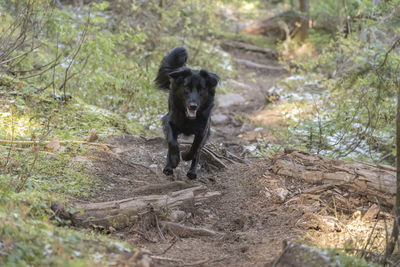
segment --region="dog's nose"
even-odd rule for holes
[[[190,104],[189,105],[189,109],[194,110],[196,110],[198,106],[196,103],[192,103]]]

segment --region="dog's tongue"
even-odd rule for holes
[[[196,111],[198,110],[192,110],[188,108],[187,109],[187,114],[189,118],[195,118],[196,116]]]

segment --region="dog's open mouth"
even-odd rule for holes
[[[197,108],[187,107],[186,110],[186,114],[189,119],[194,119],[196,118]]]

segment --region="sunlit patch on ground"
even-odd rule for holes
[[[393,221],[392,215],[386,212],[384,207],[380,208],[377,204],[373,204],[366,199],[356,195],[328,185],[314,185],[306,183],[300,180],[275,175],[267,171],[259,182],[264,188],[262,192],[265,196],[268,203],[280,205],[275,208],[277,211],[286,210],[298,217],[293,225],[294,229],[302,230],[304,234],[297,242],[303,243],[321,248],[329,248],[342,250],[348,254],[360,256],[363,254],[368,259],[377,260],[384,252],[386,244],[386,236],[390,234]]]
[[[306,242],[324,248],[338,248],[343,249],[353,255],[360,255],[362,254],[371,256],[383,254],[386,246],[386,235],[390,234],[392,224],[393,224],[392,216],[385,214],[385,218],[378,218],[380,219],[371,218],[365,219],[360,216],[340,216],[337,218],[333,216],[325,217],[316,215],[313,222],[308,221],[307,224],[315,223],[314,227],[320,227],[323,229],[309,229],[304,237]],[[331,227],[324,227],[320,225],[331,225]]]
[[[40,128],[40,124],[38,122],[27,115],[18,115],[16,116],[12,114],[12,112],[0,112],[0,138],[4,139],[9,138],[28,138],[32,135],[30,134]]]

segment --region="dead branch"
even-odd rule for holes
[[[227,166],[216,156],[214,152],[210,150],[205,147],[203,147],[201,152],[203,152],[204,156],[208,158],[212,163],[213,164],[217,166],[215,167],[223,168],[227,168]]]
[[[54,68],[61,63],[57,61],[60,59],[61,55],[57,55],[59,56],[50,62],[44,65],[32,70],[26,71],[23,72],[29,72],[34,71],[43,68],[45,68],[37,73],[32,74],[32,75],[20,77],[20,79],[27,79],[32,78],[38,76],[39,76],[44,73]]]
[[[328,190],[333,188],[334,186],[330,184],[323,184],[325,185],[316,186],[312,188],[310,188],[302,192],[302,193],[307,194],[311,194],[320,193],[320,192]]]
[[[32,150],[27,148],[21,148],[13,146],[0,146],[0,148],[9,149],[12,151],[25,151],[32,152]],[[41,152],[52,155],[56,155],[54,153],[42,150],[38,150],[38,152]]]
[[[59,90],[62,90],[64,95],[64,99],[66,96],[66,85],[68,80],[72,78],[72,75],[68,76],[68,73],[74,62],[76,57],[80,51],[81,48],[86,38],[86,34],[87,35],[90,22],[90,12],[89,10],[88,16],[87,23],[86,23],[84,31],[83,31],[80,39],[78,42],[77,48],[75,50],[65,71],[64,79],[59,88]]]
[[[61,144],[65,144],[72,143],[90,145],[95,146],[99,146],[105,149],[105,150],[109,150],[109,148],[116,147],[116,146],[110,144],[100,143],[95,143],[86,141],[76,140],[63,140],[58,142]],[[0,140],[0,144],[8,144],[25,145],[36,144],[41,145],[45,145],[51,142],[52,141],[25,141],[7,140]]]
[[[201,150],[202,155],[214,165],[219,168],[227,168],[227,165],[218,158],[225,158],[222,156],[217,154],[217,153],[206,147],[203,147]],[[192,143],[184,141],[180,143],[186,145],[191,145]]]
[[[160,237],[165,241],[166,241],[166,237],[165,239],[162,229],[161,230],[160,225],[157,214],[154,213],[154,215],[156,223],[157,228],[159,232]]]
[[[171,231],[176,234],[180,237],[186,237],[207,236],[213,236],[217,235],[217,232],[204,228],[192,227],[186,226],[182,224],[172,222],[168,222],[164,221],[160,223],[163,227],[169,231]]]
[[[35,50],[39,47],[41,46],[39,45],[19,55],[12,58],[10,58],[6,59],[1,62],[0,61],[0,65],[2,65],[10,62],[15,60],[28,54],[32,52],[34,52],[34,50]]]

